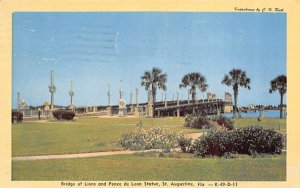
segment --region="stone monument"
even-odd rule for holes
[[[112,115],[111,110],[111,104],[110,100],[111,94],[110,88],[110,84],[109,83],[108,88],[107,94],[108,98],[107,112],[107,115]]]
[[[133,101],[133,96],[132,87],[131,85],[130,99],[130,113],[133,113],[134,112]]]
[[[73,98],[74,94],[73,87],[73,83],[71,80],[71,88],[69,92],[70,98],[70,104],[69,108],[71,111],[75,111],[75,106],[73,104]]]
[[[118,102],[119,106],[119,116],[123,116],[127,115],[127,111],[126,102],[124,98],[123,100],[124,91],[122,91],[122,80],[120,80],[120,89],[119,94],[120,94]]]
[[[17,96],[17,110],[18,112],[22,112],[24,117],[26,115],[31,115],[32,117],[32,110],[30,110],[28,103],[25,99],[21,99],[20,97],[20,93],[18,91]]]
[[[52,69],[50,72],[50,80],[49,91],[51,94],[51,99],[50,108],[49,115],[50,119],[53,119],[53,115],[52,112],[54,109],[54,94],[56,91],[56,87],[54,83],[54,72]]]
[[[136,94],[136,103],[135,112],[135,116],[139,117],[139,106],[138,93],[138,88],[135,88]]]
[[[44,104],[44,109],[43,107],[44,114],[46,118],[49,118],[49,114],[50,106],[48,102],[46,101]]]
[[[51,94],[51,98],[50,109],[53,110],[54,108],[54,94],[56,91],[56,86],[54,84],[54,72],[55,71],[51,70],[50,75],[50,80],[49,91]]]

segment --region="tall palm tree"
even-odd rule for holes
[[[269,93],[272,93],[276,91],[277,89],[280,95],[280,119],[282,119],[283,115],[282,117],[283,103],[283,97],[287,90],[287,79],[285,75],[281,75],[277,77],[270,82],[270,86],[271,86],[269,90]]]
[[[191,88],[187,91],[192,94],[192,99],[193,103],[195,102],[196,92],[196,88],[198,88],[201,92],[205,92],[207,90],[208,86],[207,82],[206,84],[206,79],[204,76],[197,72],[193,72],[185,75],[183,77],[180,84],[179,85],[180,88],[185,88],[189,87]]]
[[[231,86],[233,87],[234,97],[234,109],[233,114],[235,118],[236,116],[237,106],[237,102],[238,92],[239,86],[246,88],[250,90],[250,82],[251,82],[250,78],[247,77],[246,72],[241,70],[242,69],[233,69],[229,72],[230,73],[225,75],[221,83],[226,85],[227,86]]]
[[[155,114],[154,113],[155,111],[155,105],[157,89],[161,89],[165,91],[166,91],[166,85],[165,85],[167,81],[167,74],[161,72],[163,71],[157,67],[153,67],[151,71],[145,71],[143,76],[141,76],[141,85],[145,87],[145,90],[150,91],[153,98],[153,110],[152,114],[154,118]]]

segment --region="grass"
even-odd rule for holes
[[[269,156],[258,158],[252,158],[248,156],[231,159],[217,158],[208,158],[202,159],[193,157],[189,154],[167,154],[162,157],[158,157],[158,153],[152,152],[143,154],[123,155],[70,159],[61,159],[26,161],[12,161],[12,180],[49,180],[75,180],[112,181],[125,180],[137,181],[141,180],[172,181],[228,181],[232,180],[237,181],[286,181],[286,158],[285,154],[277,156]],[[140,120],[142,120],[144,128],[148,129],[154,126],[158,126],[170,128],[176,131],[183,130],[184,118],[145,118],[141,119],[137,118],[93,118],[89,119],[81,119],[69,122],[50,122],[44,123],[30,122],[19,124],[13,124],[12,129],[12,156],[59,154],[120,150],[116,143],[123,133],[134,129]],[[279,123],[282,132],[286,131],[286,120],[265,118],[260,122],[260,126],[267,128],[279,128]],[[236,127],[242,127],[257,124],[257,118],[238,118],[234,119]],[[187,129],[189,133],[201,131],[196,129]]]
[[[48,160],[26,161],[12,161],[12,180],[62,180],[77,181],[75,180],[112,181],[140,181],[144,180],[153,181],[213,181],[286,181],[286,158],[285,154],[280,155],[275,157],[271,156],[259,158],[253,158],[249,157],[232,159],[214,158],[159,158],[148,155],[144,156],[135,154],[137,155],[120,155],[100,157],[70,159]]]
[[[81,153],[86,152],[92,152],[107,151],[120,150],[116,143],[123,133],[134,129],[139,121],[142,120],[144,128],[147,129],[154,126],[167,127],[176,131],[185,130],[190,133],[196,132],[200,132],[200,130],[194,129],[187,129],[183,128],[184,118],[169,117],[169,118],[101,118],[81,119],[69,122],[50,122],[46,123],[28,122],[20,124],[13,124],[12,129],[12,156],[22,156],[56,154]],[[261,126],[265,128],[276,128],[280,125],[282,131],[286,131],[286,120],[264,118],[260,123]],[[258,119],[252,118],[239,118],[234,119],[236,127],[242,127],[256,124]]]
[[[257,125],[261,126],[266,129],[273,129],[284,132],[286,131],[286,119],[264,118],[260,121],[258,122],[257,118],[235,118],[234,121],[234,126],[237,127],[244,127],[252,125]]]
[[[75,153],[90,152],[107,151],[120,150],[120,148],[115,144],[122,134],[135,128],[140,119],[136,118],[95,118],[91,119],[81,119],[77,121],[65,122],[54,122],[44,123],[30,122],[19,124],[13,124],[12,129],[12,155],[15,156],[38,155]],[[167,127],[177,131],[184,129],[183,125],[183,118],[161,118],[159,119],[147,118],[142,119],[143,125],[146,129],[155,126]],[[194,130],[190,129],[189,132],[199,132],[199,130]]]

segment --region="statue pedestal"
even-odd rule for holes
[[[107,115],[110,115],[108,116],[112,115],[111,108],[111,106],[108,106],[107,109]]]
[[[140,116],[139,109],[139,107],[135,107],[134,112],[135,116],[138,117]]]
[[[146,110],[146,114],[150,117],[153,117],[153,107],[152,106],[148,106]]]
[[[52,111],[53,113],[53,109],[51,109],[48,111],[49,115],[49,120],[54,120],[54,117]]]
[[[127,115],[127,111],[126,102],[124,99],[119,99],[119,110],[118,114],[119,116],[123,116]]]
[[[119,111],[118,115],[121,116],[126,116],[127,114],[127,108],[123,109],[120,109],[119,107]]]

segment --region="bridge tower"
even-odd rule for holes
[[[232,96],[229,92],[225,92],[225,100],[224,109],[224,113],[229,113],[233,110],[232,103]]]

